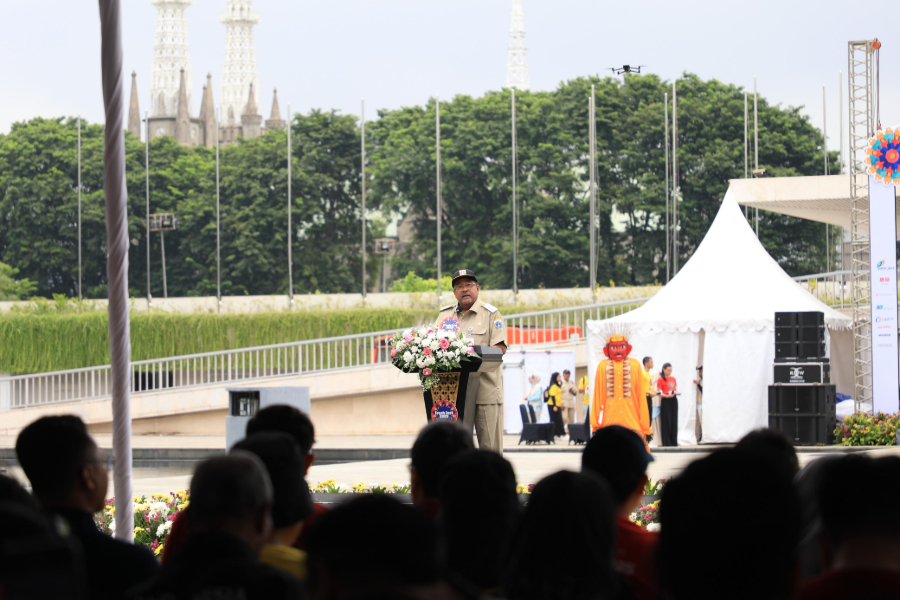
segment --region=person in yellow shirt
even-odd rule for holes
[[[593,398],[591,408],[591,425],[592,431],[611,425],[620,425],[638,433],[645,442],[653,433],[650,423],[650,412],[647,407],[644,369],[638,361],[629,357],[632,347],[625,332],[613,332],[606,339],[606,344],[602,350],[607,358],[601,361],[595,374]]]
[[[551,421],[554,425],[555,433],[556,437],[565,435],[565,430],[563,422],[563,411],[562,388],[560,374],[557,372],[552,374],[547,392],[548,396],[547,404]]]
[[[579,418],[580,420],[585,421],[587,420],[591,402],[590,387],[590,380],[588,374],[579,379],[578,386],[578,391],[581,398],[584,412]]]

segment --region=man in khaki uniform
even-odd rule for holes
[[[433,326],[437,328],[459,332],[474,339],[474,345],[494,346],[506,353],[506,326],[497,308],[478,299],[480,287],[472,270],[462,269],[453,273],[452,280],[453,290],[457,303],[442,308]],[[474,424],[479,448],[495,451],[502,454],[504,425],[502,368],[497,370],[480,373],[474,418]],[[466,422],[471,418],[466,415]]]
[[[578,389],[573,379],[570,379],[571,373],[567,368],[562,375],[563,379],[561,388],[563,405],[563,423],[568,424],[575,423],[575,405]]]

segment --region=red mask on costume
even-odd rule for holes
[[[609,339],[606,346],[603,349],[604,354],[610,359],[616,362],[623,362],[632,350],[632,346],[628,342],[627,338],[617,335]]]

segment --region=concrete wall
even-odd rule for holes
[[[360,294],[317,294],[295,295],[293,310],[314,309],[387,308],[431,309],[456,302],[451,291],[445,291],[438,302],[435,293],[371,293],[364,300]],[[587,288],[551,289],[520,290],[518,304],[523,307],[574,306],[592,303],[592,295]],[[223,297],[220,313],[242,313],[289,310],[289,303],[286,295],[273,296],[241,296]],[[156,311],[176,313],[217,312],[216,297],[183,297],[179,298],[153,298],[151,308]],[[597,293],[597,302],[609,302],[651,296],[659,290],[659,286],[600,288]],[[483,301],[499,306],[508,306],[517,303],[511,290],[482,290],[480,297]],[[136,298],[131,301],[132,311],[148,312],[146,298]],[[0,302],[0,313],[7,312],[14,307],[26,307],[30,302],[5,302]],[[99,308],[105,309],[107,300],[88,300]]]

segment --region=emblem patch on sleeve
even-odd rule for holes
[[[497,319],[494,324],[495,324],[495,328],[499,329],[503,327],[503,325],[502,320],[498,319]]]

